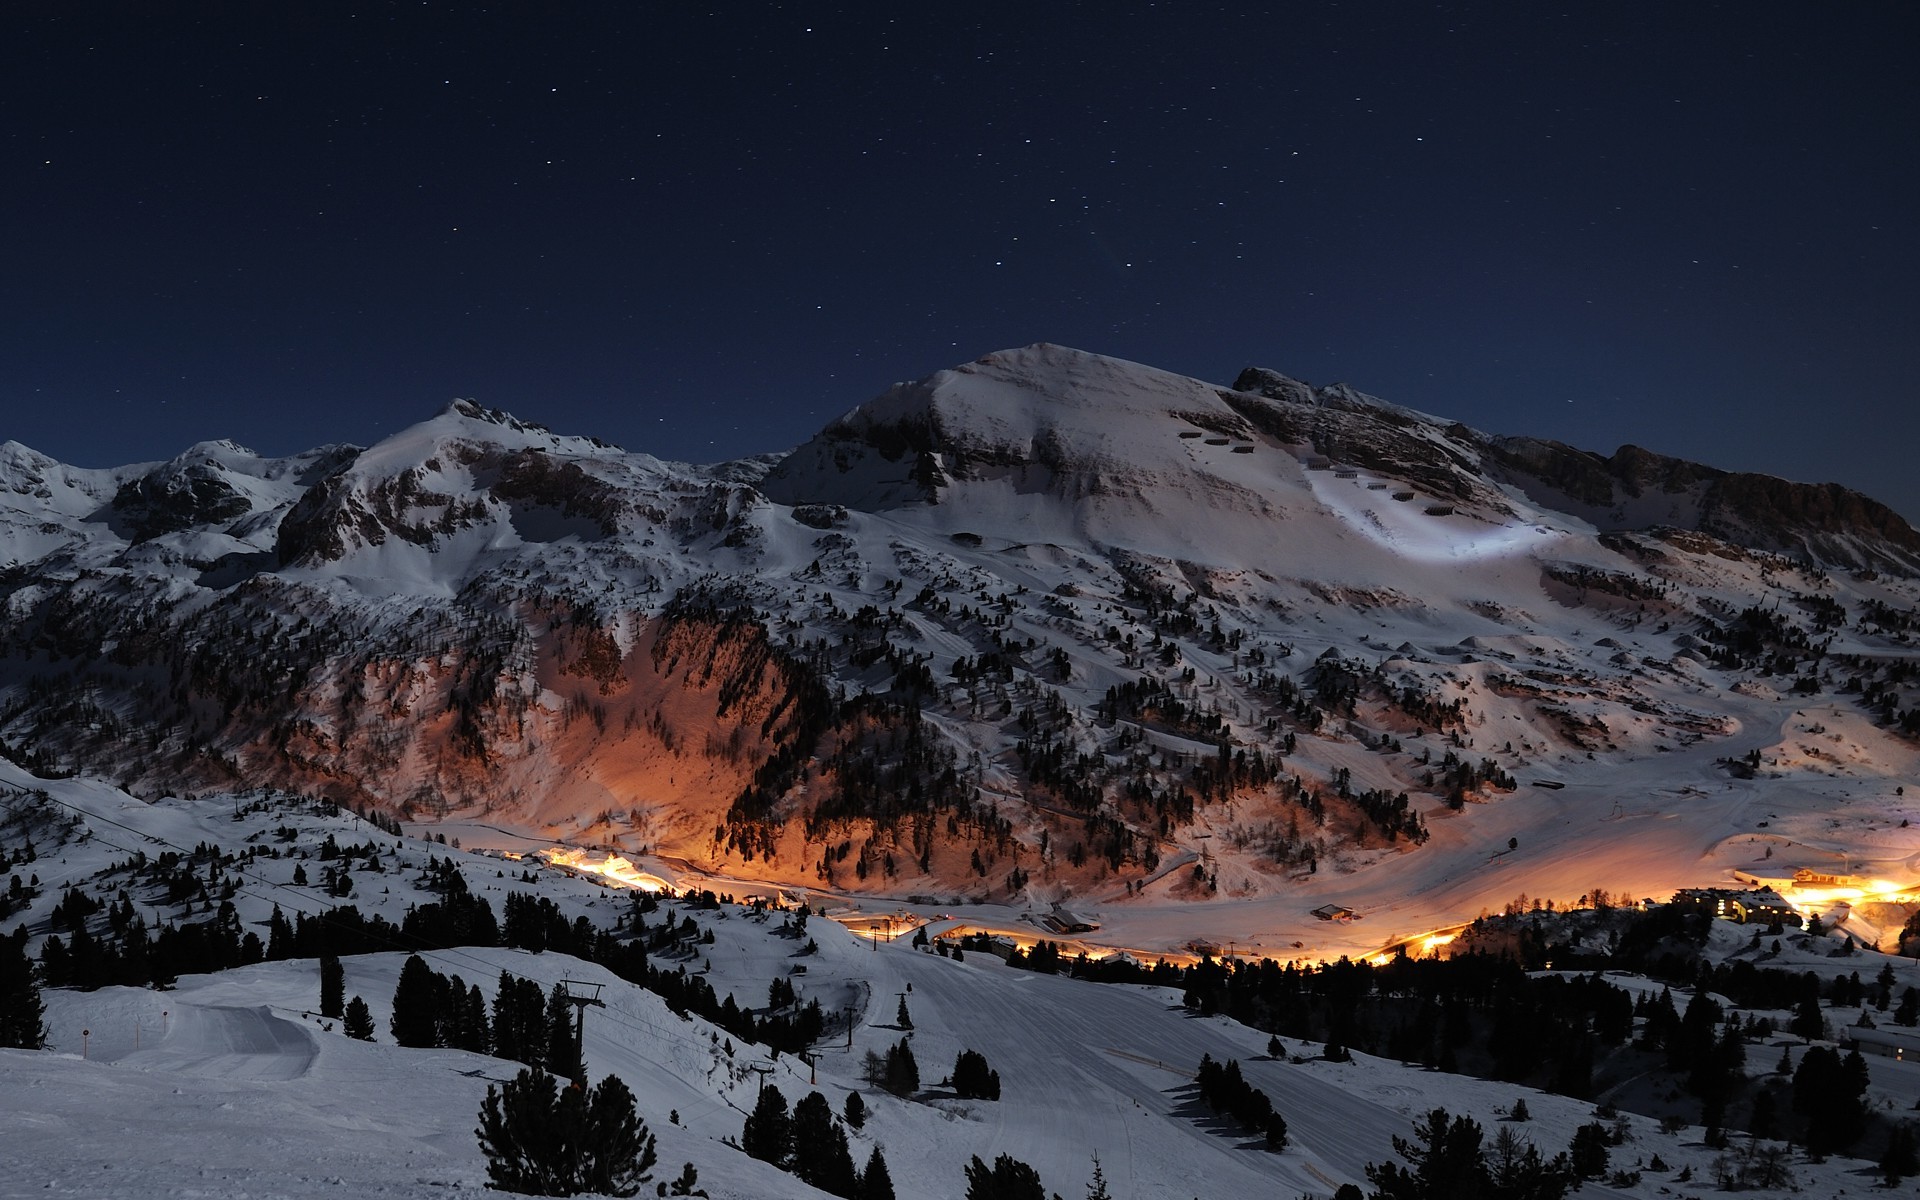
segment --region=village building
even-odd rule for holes
[[[1780,894],[1771,888],[1745,890],[1718,888],[1691,888],[1676,892],[1672,901],[1675,905],[1704,909],[1717,918],[1739,923],[1772,924],[1776,922],[1797,927],[1803,924],[1802,918]]]

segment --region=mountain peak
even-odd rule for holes
[[[489,408],[478,403],[475,399],[457,397],[450,400],[441,408],[435,417],[455,417],[463,420],[498,426],[520,432],[546,433],[551,431],[540,423],[523,421],[502,409]]]

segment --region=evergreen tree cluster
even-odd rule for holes
[[[1196,1074],[1201,1100],[1211,1111],[1228,1116],[1249,1132],[1262,1136],[1268,1150],[1278,1152],[1285,1149],[1287,1142],[1287,1122],[1275,1111],[1270,1099],[1264,1091],[1254,1087],[1244,1079],[1237,1060],[1229,1060],[1223,1065],[1209,1056],[1204,1054]]]
[[[655,1139],[638,1114],[632,1093],[617,1076],[607,1076],[589,1092],[576,1087],[558,1087],[554,1076],[530,1067],[499,1088],[490,1085],[481,1109],[476,1134],[487,1161],[491,1188],[536,1196],[569,1196],[586,1192],[622,1197],[634,1196],[648,1180],[656,1160]]]
[[[212,973],[260,962],[309,957],[338,957],[398,950],[427,951],[463,945],[499,945],[491,907],[483,898],[461,892],[408,911],[401,925],[346,905],[289,919],[277,905],[272,911],[264,944],[256,932],[244,929],[231,898],[205,902],[209,918],[149,927],[124,889],[106,905],[74,888],[62,897],[40,956],[47,985],[89,990],[105,986],[166,986],[180,975]]]
[[[787,1171],[812,1186],[848,1200],[893,1200],[894,1192],[884,1157],[876,1145],[864,1170],[855,1167],[844,1128],[834,1116],[830,1104],[819,1091],[811,1091],[789,1110],[785,1096],[775,1085],[764,1083],[743,1127],[739,1146],[749,1155]],[[856,1092],[848,1098],[850,1112]]]
[[[505,899],[501,940],[505,945],[538,953],[549,951],[591,959],[599,932],[584,915],[568,923],[555,902],[548,898],[512,891]]]
[[[1045,974],[1058,974],[1063,963],[1063,957],[1058,943],[1042,939],[1029,949],[1017,947],[1007,958],[1009,966]],[[961,939],[962,948],[991,953],[992,943],[991,938],[984,934]]]
[[[1820,1157],[1852,1146],[1862,1132],[1867,1113],[1865,1094],[1869,1079],[1866,1063],[1856,1049],[1843,1056],[1835,1049],[1817,1045],[1806,1048],[1792,1079],[1792,1109],[1804,1122],[1804,1141],[1809,1153]]]
[[[1003,1153],[990,1166],[975,1154],[964,1170],[967,1186],[964,1200],[1047,1200],[1047,1194],[1038,1173],[1032,1166]]]
[[[418,955],[409,955],[401,969],[393,998],[390,1030],[398,1046],[419,1048],[450,1047],[486,1054],[492,1049],[486,1003],[477,985],[469,986],[458,976],[447,977],[431,969]]]
[[[980,1099],[996,1101],[1000,1099],[1001,1087],[999,1072],[991,1069],[985,1056],[971,1049],[964,1049],[957,1057],[951,1077],[956,1094],[962,1098]]]
[[[581,1061],[573,1011],[560,984],[544,996],[538,984],[503,971],[490,1010],[478,985],[468,985],[457,975],[447,976],[433,970],[416,954],[404,962],[393,998],[390,1029],[398,1045],[417,1048],[450,1047],[517,1061],[565,1078],[579,1078]]]
[[[44,1007],[32,963],[25,951],[26,929],[23,924],[11,935],[0,935],[0,1047],[20,1049],[39,1049],[45,1041]]]
[[[441,899],[412,907],[403,918],[401,944],[410,948],[433,949],[464,945],[489,946],[501,944],[501,933],[492,906],[483,898],[470,892],[464,876],[453,859],[430,859],[427,884]]]
[[[894,1095],[907,1097],[918,1091],[920,1084],[918,1066],[908,1041],[904,1037],[883,1054],[869,1050],[864,1061],[863,1074],[866,1081]]]
[[[1392,1137],[1393,1151],[1407,1163],[1368,1164],[1366,1174],[1375,1187],[1374,1200],[1561,1200],[1577,1181],[1574,1168],[1567,1153],[1546,1161],[1535,1147],[1504,1128],[1488,1154],[1481,1125],[1469,1117],[1452,1117],[1446,1110],[1436,1107],[1415,1124],[1413,1138]],[[1604,1142],[1601,1148],[1604,1169]]]
[[[636,897],[630,916],[630,938],[593,927],[583,916],[569,923],[551,900],[515,892],[507,896],[503,943],[528,950],[569,954],[602,965],[621,978],[658,995],[677,1016],[696,1015],[716,1025],[738,1040],[762,1044],[785,1054],[803,1050],[819,1038],[825,1027],[825,1015],[817,1000],[787,1005],[785,1011],[757,1015],[739,1005],[731,994],[720,998],[705,977],[678,966],[670,969],[652,964],[650,954],[686,956],[712,937],[691,916],[649,924],[644,917],[660,903],[651,896]],[[720,900],[708,892],[687,897],[689,908],[716,908]]]

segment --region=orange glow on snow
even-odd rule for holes
[[[659,877],[637,869],[631,861],[617,854],[608,854],[596,859],[592,851],[555,847],[538,852],[550,864],[580,873],[599,876],[619,886],[655,893],[670,891],[670,885]]]
[[[910,934],[926,922],[907,913],[877,914],[854,912],[827,913],[830,918],[862,937],[874,937],[890,941],[904,934]]]
[[[1883,879],[1861,880],[1857,886],[1813,887],[1792,887],[1783,891],[1784,898],[1805,917],[1822,913],[1839,904],[1849,905],[1869,900],[1897,903],[1912,903],[1920,900],[1920,887]]]

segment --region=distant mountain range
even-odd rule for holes
[[[1338,386],[1318,388],[1257,368],[1222,386],[1059,346],[1003,351],[886,391],[788,454],[696,467],[553,431],[464,400],[370,448],[332,446],[271,460],[227,442],[203,443],[164,463],[84,471],[9,442],[0,449],[0,729],[10,755],[42,772],[98,773],[142,794],[270,783],[422,820],[462,816],[854,891],[1041,901],[1154,891],[1174,899],[1344,898],[1339,880],[1371,880],[1405,856],[1478,863],[1548,820],[1535,779],[1644,798],[1655,778],[1726,779],[1757,770],[1846,781],[1861,797],[1905,775],[1919,724],[1920,534],[1888,508],[1847,489],[1723,471],[1627,446],[1608,457],[1549,441],[1485,433]],[[1801,756],[1780,731],[1814,702],[1856,714],[1850,749]]]

